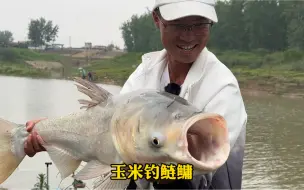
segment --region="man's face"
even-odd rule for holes
[[[205,47],[207,43],[209,36],[210,21],[205,18],[197,16],[191,16],[172,21],[166,21],[160,17],[155,13],[153,13],[153,17],[156,25],[160,30],[162,43],[170,56],[176,61],[182,63],[191,63],[195,61],[200,53]]]

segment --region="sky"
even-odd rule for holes
[[[43,17],[47,20],[51,20],[60,27],[57,40],[54,42],[64,44],[65,47],[69,47],[70,41],[71,40],[71,47],[83,47],[85,42],[92,42],[92,45],[106,45],[113,43],[122,48],[124,47],[124,42],[119,28],[123,22],[131,18],[132,14],[142,14],[146,12],[148,7],[151,10],[154,4],[154,0],[112,0],[108,1],[104,0],[43,0],[0,0],[1,7],[0,16],[0,30],[8,30],[13,33],[14,41],[27,41],[28,25],[31,19],[36,19]]]

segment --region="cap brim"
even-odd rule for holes
[[[212,21],[216,23],[218,22],[218,20],[216,12],[214,6],[213,6],[203,3],[196,1],[181,1],[183,2],[178,2],[174,3],[166,4],[159,7],[160,12],[163,18],[164,19],[168,21],[174,20],[189,16],[201,16],[211,20]]]

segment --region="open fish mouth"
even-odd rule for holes
[[[208,114],[202,113],[188,119],[183,129],[183,134],[181,135],[180,144],[179,143],[180,148],[178,152],[173,157],[179,161],[185,164],[192,164],[194,168],[202,171],[207,173],[215,170],[225,163],[228,158],[230,149],[229,139],[228,136],[228,132],[224,118],[222,116],[215,114]]]

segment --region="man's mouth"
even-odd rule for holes
[[[183,46],[181,45],[177,45],[178,48],[183,50],[186,51],[190,51],[197,47],[197,44],[193,45]]]

